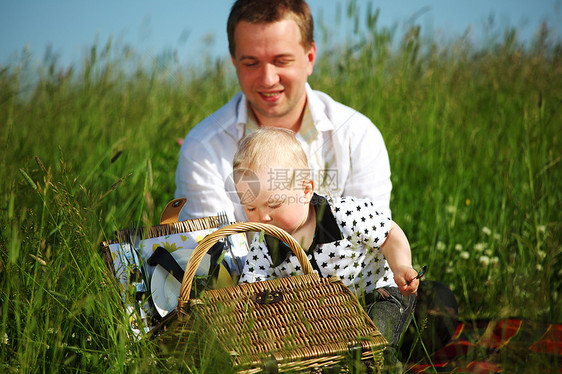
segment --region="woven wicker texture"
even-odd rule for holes
[[[162,224],[153,226],[146,228],[139,228],[119,230],[117,233],[118,240],[114,242],[127,241],[130,235],[137,235],[140,237],[145,239],[150,238],[155,238],[160,236],[177,234],[179,233],[199,231],[218,227],[218,217],[216,216],[181,221],[169,224]]]
[[[289,234],[274,226],[256,223],[236,223],[215,231],[198,244],[189,261],[184,276],[178,306],[179,323],[172,335],[183,339],[192,334],[213,334],[224,350],[231,357],[232,365],[240,372],[252,373],[261,371],[265,361],[273,361],[280,371],[311,370],[338,363],[349,358],[351,349],[359,354],[363,360],[372,360],[378,369],[382,364],[382,353],[387,343],[349,289],[337,278],[321,278],[313,272],[305,253]],[[193,277],[202,257],[211,246],[225,236],[246,231],[261,231],[277,237],[288,245],[297,256],[305,274],[298,276],[240,285],[228,288],[204,291],[199,299],[189,299]],[[202,329],[193,329],[194,321],[202,325]],[[186,352],[194,351],[187,346]]]

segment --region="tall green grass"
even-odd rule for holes
[[[179,149],[175,139],[184,137],[192,126],[220,107],[239,89],[228,60],[209,60],[200,68],[181,67],[170,60],[147,61],[109,42],[103,48],[95,44],[80,66],[61,68],[54,57],[48,57],[36,68],[28,56],[0,68],[0,177],[1,183],[0,199],[0,370],[7,372],[140,372],[173,370],[173,365],[156,357],[150,342],[132,342],[127,335],[127,326],[118,295],[108,278],[100,252],[100,242],[113,237],[114,230],[127,227],[133,222],[146,226],[157,224],[162,208],[173,198],[175,168]],[[562,47],[544,31],[531,45],[524,46],[511,29],[481,48],[462,38],[443,44],[422,36],[420,28],[415,25],[398,41],[394,29],[379,28],[376,23],[377,12],[369,12],[365,28],[355,32],[353,42],[328,49],[318,61],[310,85],[369,116],[383,133],[391,161],[393,189],[391,205],[393,216],[409,237],[416,266],[428,264],[427,278],[450,284],[460,303],[460,315],[464,320],[516,316],[539,321],[562,322],[561,178],[562,88]],[[509,358],[517,368],[517,358]]]

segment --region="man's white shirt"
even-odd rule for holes
[[[307,155],[318,193],[330,196],[351,196],[370,199],[378,210],[390,216],[389,204],[392,186],[390,179],[390,164],[383,138],[377,127],[363,114],[334,100],[323,92],[313,90],[306,84],[307,104],[305,118],[297,137]],[[245,97],[240,91],[227,104],[201,122],[190,131],[181,147],[176,174],[175,198],[186,197],[187,202],[180,215],[180,220],[213,216],[219,211],[226,211],[231,221],[247,221],[246,216],[231,182],[233,157],[242,138],[252,130],[253,116],[248,113],[248,105]]]

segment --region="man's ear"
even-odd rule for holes
[[[307,58],[307,73],[309,77],[312,74],[314,65],[316,58],[316,52],[317,54],[316,46],[315,42],[312,42],[312,44],[310,48],[307,52],[306,54]]]

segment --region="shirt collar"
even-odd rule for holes
[[[309,249],[313,249],[317,247],[317,245],[329,243],[339,240],[343,238],[341,231],[334,217],[327,199],[320,195],[314,193],[311,203],[315,207],[316,221],[316,227],[313,242]],[[266,234],[265,239],[272,261],[274,267],[279,266],[287,257],[291,251],[289,247],[288,247],[277,238]]]
[[[317,138],[319,131],[326,131],[334,129],[334,125],[328,118],[325,113],[325,105],[317,96],[313,91],[307,82],[305,88],[307,96],[307,103],[303,113],[303,117],[299,134],[306,142],[310,144]],[[238,132],[241,138],[254,132],[259,129],[259,125],[252,111],[250,110],[248,101],[243,94],[242,99],[238,104],[237,113],[237,124]]]
[[[316,222],[315,237],[312,246],[313,249],[316,245],[333,242],[342,239],[342,233],[332,212],[329,204],[326,198],[318,194],[314,193],[311,203],[314,206],[316,214]]]

